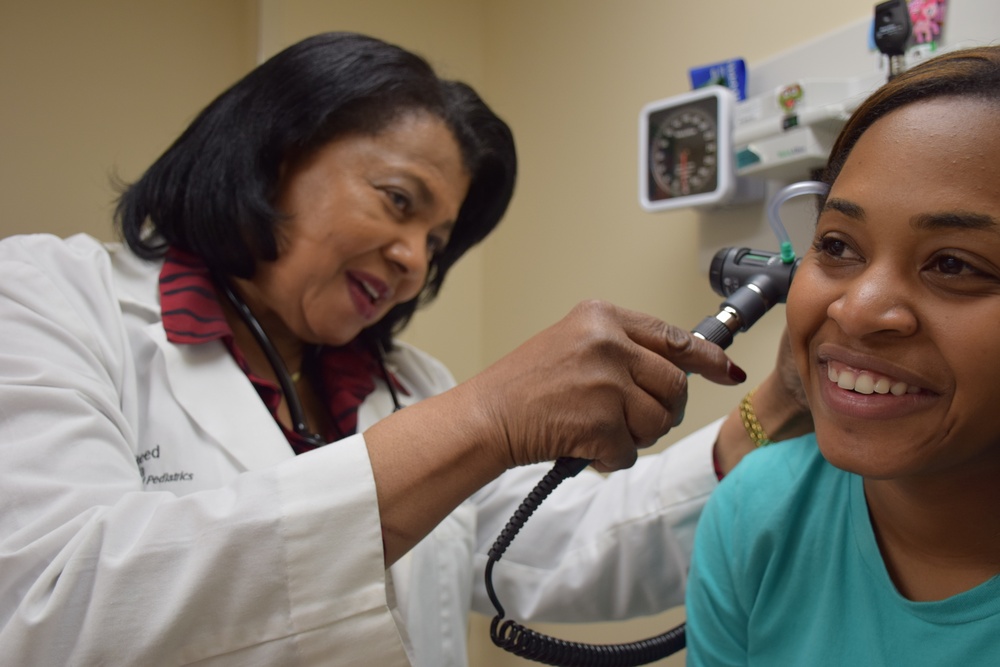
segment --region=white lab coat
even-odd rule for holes
[[[0,245],[0,665],[341,665],[442,667],[466,664],[466,620],[470,607],[492,614],[482,583],[487,551],[518,504],[550,467],[542,465],[512,470],[462,504],[428,537],[386,573],[372,470],[362,434],[297,457],[222,343],[178,347],[166,342],[158,304],[158,265],[80,235],[64,240],[40,235],[7,238]],[[607,480],[589,471],[566,482],[545,502],[495,568],[495,583],[510,617],[520,620],[593,620],[649,613],[680,603],[696,518],[715,484],[710,453],[714,427]],[[409,391],[408,403],[449,388],[454,380],[438,362],[402,344],[386,361]],[[359,408],[359,431],[392,411],[391,399],[382,384]]]

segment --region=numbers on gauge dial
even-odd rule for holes
[[[714,190],[717,184],[718,136],[715,118],[701,109],[689,108],[680,110],[666,118],[657,128],[651,140],[650,161],[651,173],[658,186],[671,197],[691,195]]]

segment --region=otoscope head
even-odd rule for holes
[[[775,303],[783,303],[787,297],[794,274],[800,260],[789,261],[782,257],[781,253],[749,249],[745,247],[731,247],[719,250],[713,258],[709,272],[709,280],[714,291],[721,296],[728,297],[740,288],[750,284],[766,287],[767,293],[765,297],[770,303],[768,308]]]
[[[720,311],[714,316],[705,318],[694,330],[694,334],[726,348],[732,343],[733,335],[739,331],[746,331],[775,304],[785,302],[799,260],[788,257],[783,258],[781,253],[732,247],[718,251],[712,261],[709,273],[710,284],[715,292],[727,298],[720,306]]]

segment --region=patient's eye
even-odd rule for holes
[[[813,243],[813,247],[816,252],[827,257],[841,259],[858,259],[859,255],[847,241],[836,236],[828,234],[825,234],[816,238]]]

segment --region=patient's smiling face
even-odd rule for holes
[[[813,246],[798,269],[787,304],[788,325],[797,364],[809,398],[823,455],[834,465],[873,478],[902,478],[929,475],[963,475],[989,467],[1000,472],[1000,106],[971,98],[944,97],[903,106],[874,123],[858,141],[834,183],[818,222]]]

